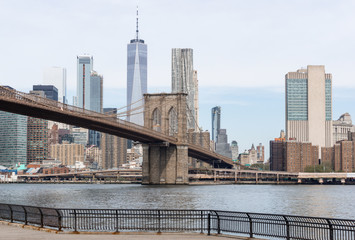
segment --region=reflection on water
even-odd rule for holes
[[[0,184],[0,203],[7,203],[64,208],[106,208],[149,209],[208,209],[285,214],[340,218],[355,218],[355,186],[295,185],[224,185],[202,186],[154,186],[101,184]]]

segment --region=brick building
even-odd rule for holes
[[[275,141],[270,141],[270,170],[281,171],[286,171],[286,168],[284,158],[284,141],[280,141],[274,140]]]
[[[286,141],[270,141],[270,166],[271,170],[278,171],[297,172],[301,172],[305,171],[306,167],[313,167],[318,165],[319,151],[318,146],[314,146],[308,142]]]
[[[334,145],[334,170],[337,171],[346,172],[350,172],[354,171],[354,162],[355,152],[354,154],[355,146],[355,142],[353,141],[343,140]]]
[[[43,170],[43,174],[59,174],[68,173],[70,172],[69,168],[62,166],[63,167],[59,167],[45,168]]]
[[[48,155],[48,121],[43,119],[28,117],[27,130],[27,163],[38,162],[40,163],[47,159]]]
[[[77,161],[84,162],[84,146],[80,144],[71,143],[73,144],[66,143],[62,143],[64,144],[57,144],[51,145],[51,151],[50,149],[51,157],[51,158],[55,159],[60,160],[63,165],[75,165],[76,160]]]

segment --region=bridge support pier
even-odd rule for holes
[[[173,185],[180,184],[188,184],[189,181],[188,176],[188,149],[187,145],[182,145],[174,146],[176,145],[153,144],[143,144],[143,155],[142,178],[142,184],[153,184],[151,185],[169,184]]]

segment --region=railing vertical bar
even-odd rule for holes
[[[330,240],[334,240],[333,231],[333,225],[331,223],[330,219],[328,219],[326,220],[329,226],[329,238]],[[354,234],[354,238],[355,240],[355,236]],[[355,232],[354,233],[355,235]]]
[[[118,220],[119,222],[118,215],[118,210],[115,210],[116,222],[116,232],[120,232],[118,231],[119,227]]]
[[[217,233],[220,234],[221,232],[220,222],[220,218],[219,214],[215,211],[215,213],[217,217]]]
[[[14,222],[13,217],[13,211],[11,205],[7,205],[10,210],[10,218],[12,224]]]
[[[76,209],[74,209],[74,231],[77,232],[77,216]]]
[[[27,211],[25,207],[26,206],[22,206],[22,207],[24,211],[24,215],[25,219],[24,218],[24,223],[26,226],[28,222],[27,221]]]
[[[289,222],[286,216],[283,216],[284,219],[286,224],[286,239],[289,240],[290,240],[290,229]]]
[[[38,207],[38,209],[40,213],[40,223],[42,229],[44,226],[44,220],[43,213],[40,207]]]
[[[208,235],[210,235],[211,229],[211,215],[212,214],[208,213]]]
[[[250,238],[254,237],[253,236],[253,223],[251,218],[249,214],[247,212],[246,214],[249,220],[249,227],[250,225],[249,232]]]
[[[160,210],[158,210],[158,233],[161,233],[161,221]]]
[[[202,209],[200,213],[201,217],[201,224],[200,222],[201,226],[201,233],[203,233],[203,222],[204,224],[203,217],[203,213]]]
[[[55,210],[57,214],[58,219],[57,217],[58,220],[58,231],[61,231],[62,229],[62,218],[60,213],[58,209],[55,209]]]

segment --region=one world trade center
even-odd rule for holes
[[[139,39],[138,22],[138,9],[137,7],[136,30],[136,37],[130,41],[130,42],[127,46],[127,112],[127,120],[133,123],[138,124],[144,126],[144,105],[143,94],[147,93],[147,46],[142,39]]]

